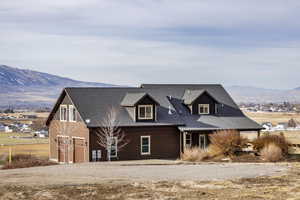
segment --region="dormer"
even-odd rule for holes
[[[121,106],[125,107],[133,121],[140,122],[156,121],[157,115],[157,107],[159,104],[155,99],[148,94],[146,93],[127,93],[121,102]]]
[[[185,92],[183,96],[183,100],[184,104],[188,107],[191,113],[191,114],[200,115],[213,115],[218,113],[217,108],[219,103],[218,102],[208,91],[204,90],[185,90]]]

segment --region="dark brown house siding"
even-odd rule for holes
[[[193,102],[192,107],[192,114],[199,114],[198,109],[198,105],[201,104],[209,104],[210,110],[210,114],[213,115],[215,114],[215,107],[217,102],[209,95],[206,92],[203,94]]]
[[[128,145],[124,147],[121,151],[118,151],[118,157],[111,160],[128,160],[151,159],[174,159],[179,158],[180,154],[180,135],[179,130],[175,127],[167,126],[169,127],[165,127],[159,126],[161,127],[132,127],[122,128],[125,134],[127,139],[130,141]],[[97,138],[95,133],[95,129],[91,129],[90,134],[90,159],[91,157],[92,150],[101,150],[102,154],[102,161],[106,161],[106,150],[97,144]],[[151,155],[141,155],[141,136],[151,136]]]
[[[61,122],[60,119],[60,115],[59,117],[60,112],[59,107],[58,107],[49,125],[49,138],[50,152],[49,156],[51,160],[59,161],[58,160],[58,137],[62,137],[67,138],[66,140],[68,143],[68,160],[69,162],[73,162],[74,158],[74,139],[77,138],[83,139],[85,144],[84,152],[84,156],[83,160],[86,162],[90,161],[89,160],[89,147],[88,149],[89,141],[89,130],[86,126],[82,121],[78,112],[76,117],[77,121],[75,122]],[[61,105],[67,105],[68,107],[73,104],[67,95],[62,99]]]

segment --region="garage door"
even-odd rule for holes
[[[68,137],[59,137],[57,138],[58,142],[58,161],[61,162],[68,162],[69,158],[68,160]]]
[[[84,158],[85,146],[85,140],[83,139],[73,138],[74,152],[74,158],[73,162],[76,163],[84,162]]]

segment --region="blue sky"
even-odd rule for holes
[[[41,71],[87,81],[103,82],[124,85],[137,85],[141,83],[221,83],[225,85],[245,85],[278,89],[299,87],[300,61],[300,1],[294,0],[193,0],[186,1],[178,0],[76,0],[1,0],[0,7],[0,63],[17,67]]]

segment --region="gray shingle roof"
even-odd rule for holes
[[[205,90],[185,90],[183,97],[184,103],[188,105],[192,104],[197,98],[205,92]]]
[[[90,119],[90,123],[86,125],[89,127],[95,127],[99,126],[100,122],[109,108],[112,107],[119,109],[119,118],[120,126],[164,126],[169,125],[178,126],[182,130],[199,130],[222,129],[261,129],[260,125],[246,117],[221,85],[151,85],[145,85],[145,84],[137,88],[131,88],[127,87],[123,88],[67,88],[65,89],[75,105],[83,120]],[[201,91],[206,91],[214,97],[219,103],[223,105],[221,109],[219,109],[218,115],[191,115],[183,99],[186,90]],[[146,94],[153,98],[160,105],[157,105],[157,121],[153,122],[137,122],[133,121],[125,107],[121,105],[132,105]],[[172,114],[168,111],[171,110]]]
[[[148,96],[155,102],[157,103],[155,104],[159,104],[155,99],[148,94],[144,92],[140,92],[142,93],[126,93],[126,94],[121,102],[121,106],[134,106],[142,99],[146,96]]]

